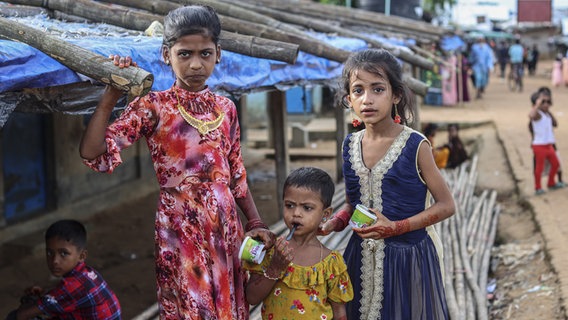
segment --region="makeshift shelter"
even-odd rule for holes
[[[104,77],[95,78],[84,75],[110,73],[109,79],[116,73],[104,58],[110,54],[131,55],[142,69],[151,74],[152,90],[161,90],[173,85],[173,75],[160,59],[161,37],[149,35],[167,11],[187,3],[208,4],[214,7],[221,16],[223,27],[221,44],[224,49],[221,63],[208,82],[213,90],[229,96],[238,102],[239,98],[251,92],[269,91],[269,111],[275,156],[278,185],[282,184],[288,172],[288,159],[286,103],[282,91],[294,86],[323,84],[333,88],[336,84],[344,61],[350,52],[371,46],[389,49],[404,65],[407,72],[405,80],[416,94],[425,95],[428,86],[414,77],[422,69],[432,69],[435,62],[420,49],[423,44],[440,41],[447,31],[422,22],[354,9],[305,2],[241,1],[237,3],[210,0],[190,1],[157,1],[119,0],[103,2],[87,0],[15,0],[0,3],[0,38],[9,39],[0,41],[0,126],[10,125],[2,130],[2,168],[0,190],[0,226],[10,224],[15,229],[29,229],[30,224],[20,223],[25,219],[38,216],[48,222],[56,218],[46,214],[52,212],[92,211],[127,199],[127,193],[112,191],[140,187],[139,180],[146,179],[154,186],[153,172],[143,145],[126,152],[121,170],[110,177],[86,171],[77,155],[78,139],[108,79]],[[68,50],[48,46],[51,36],[97,55],[102,69],[92,70],[80,64],[72,66],[73,59],[64,60],[60,55],[48,52],[56,49],[65,54]],[[346,130],[343,110],[337,109],[337,134],[338,150]],[[25,40],[26,27],[41,31],[45,36]],[[0,241],[8,241],[12,235],[3,232]],[[29,164],[22,157],[34,159]],[[76,115],[71,121],[66,115]],[[246,121],[240,124],[246,130]],[[124,106],[124,100],[117,110]]]

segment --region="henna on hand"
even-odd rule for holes
[[[364,238],[369,238],[382,239],[386,238],[400,235],[410,231],[410,224],[408,218],[403,220],[395,221],[391,221],[383,217],[384,218],[379,220],[374,224],[365,228],[353,228],[354,231],[360,234]],[[386,222],[386,225],[381,224]],[[371,235],[373,233],[376,235]]]
[[[271,275],[275,275],[275,274],[279,275],[286,270],[288,266],[293,259],[294,255],[293,255],[292,250],[288,245],[287,241],[282,237],[277,239],[274,249],[274,253],[271,260],[269,265],[265,271]]]

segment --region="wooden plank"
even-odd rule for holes
[[[52,0],[48,1],[38,0],[9,0],[8,3],[24,5],[38,6],[53,10],[58,10],[65,13],[85,18],[97,22],[101,22],[110,24],[133,30],[144,31],[155,21],[163,22],[163,16],[125,7],[111,6],[96,1],[84,0]],[[226,31],[222,31],[220,35],[220,45],[226,50],[254,57],[270,59],[291,63],[295,63],[300,46],[296,44],[249,36]]]
[[[341,26],[337,26],[329,23],[329,15],[325,20],[312,17],[307,17],[297,13],[288,13],[268,8],[261,6],[238,2],[237,5],[262,14],[272,17],[281,21],[298,25],[321,32],[331,34],[337,34],[341,36],[363,40],[372,46],[378,48],[383,48],[390,51],[394,55],[404,61],[428,70],[433,70],[434,66],[433,62],[415,54],[410,51],[402,50],[398,47],[387,42],[378,40],[372,37],[356,31],[350,30]]]
[[[290,164],[290,159],[288,147],[287,120],[286,99],[285,92],[277,90],[269,92],[267,109],[269,115],[270,127],[272,131],[272,135],[275,154],[275,159],[277,190],[277,197],[279,212],[279,217],[282,218],[283,198],[283,186],[289,172]]]
[[[0,18],[0,36],[9,40],[25,43],[45,53],[71,69],[103,83],[127,92],[131,96],[142,96],[148,93],[152,86],[153,82],[153,75],[143,69],[137,67],[125,68],[119,68],[108,58],[68,42],[39,30],[17,22],[4,18]]]

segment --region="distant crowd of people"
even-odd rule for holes
[[[495,66],[499,65],[499,77],[506,78],[507,66],[509,66],[509,72],[514,75],[518,82],[517,91],[522,92],[522,79],[527,69],[529,75],[535,75],[540,54],[537,44],[530,46],[523,44],[520,38],[516,38],[512,43],[504,40],[498,42],[492,41],[488,43],[484,37],[479,37],[476,42],[472,44],[466,52],[467,60],[467,64],[471,69],[471,74],[473,85],[476,90],[476,98],[480,100],[488,83],[489,75],[493,71]]]

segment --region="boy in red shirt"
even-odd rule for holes
[[[65,319],[121,319],[121,309],[118,299],[98,272],[84,263],[87,256],[86,243],[86,230],[80,222],[73,220],[60,220],[51,225],[47,230],[45,235],[47,264],[50,271],[55,277],[61,277],[61,282],[53,289],[45,292],[38,286],[26,290],[26,295],[22,300],[20,307],[9,315],[7,319],[30,319],[41,316],[46,316],[50,318]]]

